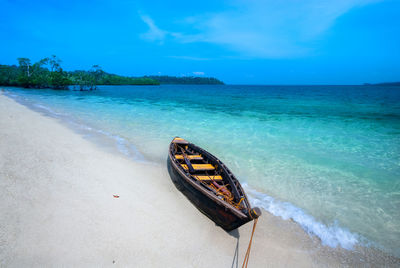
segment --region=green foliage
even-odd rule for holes
[[[145,78],[148,78],[153,79],[158,81],[162,84],[224,84],[223,82],[215,78],[211,77],[202,77],[186,76],[182,77],[168,76],[145,76]]]
[[[85,71],[72,71],[74,72],[69,72],[68,75],[69,79],[72,81],[71,84],[74,85],[73,89],[77,89],[77,88],[82,91],[87,90],[94,90],[95,88],[95,80],[94,78],[89,72]]]
[[[364,85],[369,86],[367,85],[372,86],[370,85],[375,86],[400,86],[400,82],[383,82],[385,83],[380,83],[374,84],[364,83]]]
[[[59,71],[61,69],[60,64],[62,61],[59,59],[58,59],[56,55],[52,55],[50,58],[46,58],[42,60],[44,61],[50,65],[50,70],[52,73],[55,72]]]
[[[106,85],[159,85],[159,82],[155,80],[149,78],[139,77],[128,77],[105,73],[102,77],[101,82],[101,84]]]
[[[72,81],[68,78],[67,74],[60,68],[58,70],[50,73],[50,82],[51,88],[56,89],[68,89],[68,86],[71,85]]]
[[[77,85],[81,88],[96,88],[96,85],[159,85],[158,81],[149,78],[137,77],[131,77],[121,76],[104,72],[98,65],[94,65],[91,70],[87,71],[83,71],[81,70],[77,71],[69,72],[69,76],[73,83],[73,84]]]
[[[17,86],[29,88],[38,88],[67,89],[71,86],[77,90],[95,90],[98,85],[148,85],[171,84],[224,84],[216,78],[200,77],[188,77],[156,76],[130,77],[117,75],[104,72],[99,65],[93,65],[89,71],[80,70],[69,72],[65,72],[61,67],[61,61],[57,56],[53,55],[51,57],[45,58],[33,64],[28,58],[17,58],[19,66],[0,65],[0,85],[9,86]]]
[[[20,71],[17,66],[13,65],[12,66],[4,65],[0,65],[0,85],[11,86],[18,86],[18,79]]]

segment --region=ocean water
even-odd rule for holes
[[[93,92],[34,90],[8,88],[7,95],[26,105],[74,126],[90,139],[106,136],[110,145],[135,161],[150,161],[165,165],[168,145],[174,136],[180,136],[208,150],[225,162],[245,186],[254,204],[284,219],[292,219],[299,224],[311,235],[318,236],[325,245],[351,249],[357,244],[375,247],[400,257],[400,87],[356,86],[241,86],[219,85],[163,85],[159,86],[104,86]]]

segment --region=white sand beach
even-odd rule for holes
[[[0,94],[0,267],[53,267],[57,266],[76,267],[100,266],[131,267],[241,267],[253,224],[249,223],[230,233],[225,232],[202,214],[175,188],[164,165],[134,162],[122,155],[111,153],[76,133],[56,120],[33,111]],[[328,267],[351,266],[398,266],[399,261],[378,251],[362,248],[350,251],[322,246],[319,240],[308,235],[295,223],[278,218],[264,212],[257,225],[248,267]]]

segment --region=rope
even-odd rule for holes
[[[246,267],[247,268],[248,263],[249,259],[250,253],[252,242],[253,237],[255,230],[257,224],[258,218],[255,218],[254,221],[254,223],[252,231],[251,238],[249,244],[244,260],[242,267],[242,268]]]

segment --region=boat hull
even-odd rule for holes
[[[240,217],[234,213],[227,207],[220,203],[216,202],[203,192],[193,185],[193,183],[189,182],[187,177],[186,177],[178,171],[176,167],[169,157],[168,160],[168,169],[171,179],[175,185],[178,190],[182,192],[196,208],[226,231],[231,231],[252,220],[250,217]]]

